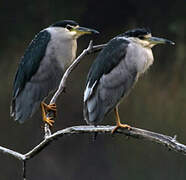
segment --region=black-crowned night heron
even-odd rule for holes
[[[92,125],[96,125],[104,119],[105,115],[113,109],[114,109],[116,118],[116,127],[113,132],[119,127],[131,129],[129,125],[120,123],[120,119],[118,111],[118,107],[122,99],[126,97],[138,79],[153,63],[153,56],[151,48],[158,44],[174,44],[173,42],[165,39],[152,37],[149,29],[140,28],[136,29],[130,30],[116,37],[109,41],[105,48],[100,52],[96,59],[93,63],[91,67],[87,78],[86,87],[84,94],[84,117],[87,123]]]
[[[74,60],[76,56],[77,44],[77,39],[81,36],[85,34],[98,33],[96,30],[83,27],[80,27],[75,21],[69,20],[63,20],[65,21],[60,21],[53,24],[47,28],[39,32],[31,42],[24,54],[19,65],[15,78],[13,86],[13,94],[11,108],[11,116],[17,121],[21,123],[33,115],[33,114],[41,103],[43,118],[43,120],[50,125],[55,121],[50,117],[46,117],[46,112],[49,110],[56,111],[56,107],[55,104],[51,105],[48,105],[43,102],[50,92],[54,92],[57,88],[59,84],[61,78],[65,71],[71,64]]]

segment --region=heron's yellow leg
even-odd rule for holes
[[[50,125],[48,126],[53,126],[53,124],[55,121],[54,122],[53,117],[47,117],[46,113],[49,111],[53,111],[55,117],[56,115],[56,105],[54,104],[48,105],[43,102],[41,102],[42,115],[43,121],[48,124]]]
[[[116,129],[123,128],[127,128],[129,131],[131,128],[132,127],[126,124],[122,124],[120,121],[120,119],[118,111],[118,106],[116,106],[114,110],[116,119],[116,127],[112,130],[112,134],[116,132],[118,130]]]

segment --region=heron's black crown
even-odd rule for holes
[[[148,28],[136,28],[138,29],[134,29],[126,31],[123,35],[126,37],[139,37],[147,35],[151,33],[150,29]]]
[[[67,25],[76,26],[78,25],[78,23],[72,20],[62,20],[64,21],[59,21],[51,25],[51,27],[64,27],[64,29]]]

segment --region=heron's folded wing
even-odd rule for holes
[[[93,63],[89,71],[87,79],[85,92],[84,95],[84,101],[86,101],[93,92],[93,88],[97,87],[96,86],[96,84],[104,74],[108,74],[112,69],[120,63],[121,59],[125,57],[126,51],[126,49],[129,43],[126,39],[122,38],[117,38],[117,37],[108,42],[108,44],[99,54]]]
[[[31,79],[36,73],[37,72],[40,65],[41,61],[45,54],[46,49],[51,37],[49,33],[45,30],[43,30],[35,36],[35,37],[31,42],[25,52],[18,67],[18,69],[14,80],[13,89],[13,93],[11,109],[11,116],[15,117],[16,115],[16,99],[23,90],[24,90],[26,83],[28,83]]]

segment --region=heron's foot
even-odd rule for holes
[[[56,105],[54,104],[47,105],[46,103],[42,102],[41,101],[42,115],[43,121],[49,125],[51,127],[52,127],[54,123],[54,119],[56,116]],[[53,116],[52,118],[50,114],[51,110],[53,112]]]
[[[44,103],[43,104],[45,111],[46,112],[51,112],[52,111],[54,115],[54,119],[55,118],[57,113],[57,109],[56,104],[52,104],[46,105],[48,104]]]
[[[118,124],[117,124],[115,128],[112,130],[112,134],[113,134],[118,130],[116,129],[122,128],[130,130],[131,128],[132,127],[126,124],[122,124],[120,123]]]

